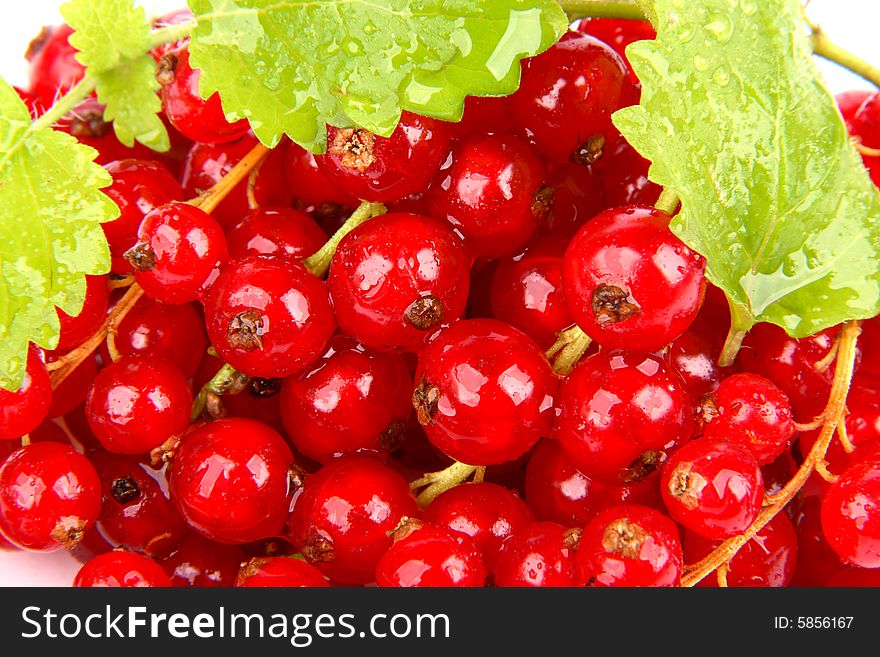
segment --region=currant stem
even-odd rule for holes
[[[644,13],[638,5],[634,2],[623,0],[616,1],[594,0],[560,0],[559,4],[571,19],[588,17],[597,18],[609,18],[644,21],[646,18]]]
[[[478,466],[472,466],[460,462],[456,462],[447,468],[441,471],[427,474],[410,484],[411,489],[416,490],[422,488],[422,492],[416,497],[420,507],[425,507],[444,492],[462,483],[479,470]]]
[[[832,42],[820,27],[812,25],[811,40],[814,54],[837,64],[847,69],[880,88],[880,69]]]
[[[670,215],[674,215],[680,203],[680,198],[674,191],[668,188],[664,188],[655,204],[655,208],[664,212]]]
[[[384,214],[388,211],[385,206],[379,203],[373,203],[364,201],[349,218],[321,249],[302,262],[315,276],[322,277],[327,273],[333,256],[339,244],[344,237],[353,230],[370,219]]]
[[[191,414],[191,422],[195,421],[201,416],[205,409],[210,395],[221,396],[234,391],[238,392],[250,381],[249,377],[239,372],[229,364],[224,364],[212,378],[201,389],[193,403]]]
[[[824,463],[825,455],[836,432],[846,413],[846,400],[849,390],[855,365],[858,337],[861,331],[859,322],[846,322],[841,332],[834,377],[828,402],[823,416],[825,420],[819,436],[806,458],[792,479],[774,496],[767,498],[765,505],[752,525],[742,534],[727,540],[702,560],[686,567],[681,584],[684,588],[693,586],[722,565],[726,563],[785,507],[802,488],[820,463]]]
[[[557,341],[545,353],[548,359],[553,359],[553,371],[560,376],[567,376],[587,351],[592,343],[591,338],[585,334],[581,328],[576,325],[559,333]]]
[[[114,330],[131,309],[143,295],[143,290],[135,283],[127,290],[125,294],[109,313],[101,327],[87,340],[55,362],[50,364],[50,377],[53,389],[57,388],[101,343],[105,341],[110,330]]]
[[[733,364],[745,338],[754,323],[745,307],[733,301],[729,301],[731,317],[731,325],[721,353],[719,359],[718,363],[720,367],[729,367]]]
[[[152,31],[150,35],[150,50],[158,46],[184,39],[190,36],[197,25],[197,21],[190,21],[184,23],[169,25],[156,30]]]
[[[31,128],[26,132],[53,127],[71,111],[82,101],[88,97],[96,88],[96,82],[93,78],[86,76],[63,96],[58,99],[47,112],[34,121]]]
[[[250,174],[251,170],[259,166],[270,153],[270,149],[262,144],[258,144],[239,162],[213,187],[207,192],[190,203],[208,213],[213,212],[232,190]]]

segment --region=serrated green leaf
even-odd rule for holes
[[[658,41],[633,43],[626,51],[643,85],[642,105],[618,111],[614,119],[631,144],[652,162],[650,179],[679,193],[683,207],[671,228],[683,241],[707,258],[707,277],[726,292],[741,330],[761,321],[776,323],[794,337],[803,337],[846,320],[872,317],[880,311],[880,198],[851,143],[833,100],[812,60],[799,0],[643,0],[646,10],[657,19]]]
[[[134,7],[132,0],[72,0],[61,8],[62,15],[75,32],[68,41],[79,50],[76,59],[87,68],[87,73],[95,78],[98,98],[106,106],[105,119],[112,121],[116,135],[124,145],[131,147],[136,140],[154,150],[164,152],[170,148],[170,141],[165,127],[158,115],[161,110],[161,101],[157,94],[159,87],[155,74],[155,62],[149,54],[151,26],[142,7]]]
[[[30,114],[12,87],[0,80],[0,388],[17,389],[22,381],[29,340],[49,349],[57,345],[59,326],[55,306],[74,316],[80,312],[85,296],[85,274],[102,274],[109,271],[110,259],[108,246],[99,223],[117,218],[119,209],[100,189],[113,182],[108,173],[93,162],[97,152],[63,132],[32,126]]]
[[[322,3],[309,0],[188,0],[198,22],[190,48],[193,65],[201,70],[201,93],[206,97],[218,90],[229,118],[247,118],[260,140],[274,146],[284,134],[314,151],[324,147],[325,125],[365,128],[386,137],[393,131],[403,110],[452,121],[460,120],[466,95],[507,95],[519,85],[520,59],[540,53],[554,43],[567,28],[567,19],[554,0],[330,0]]]

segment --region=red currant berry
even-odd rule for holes
[[[363,450],[388,451],[400,442],[412,409],[411,405],[412,379],[405,361],[399,355],[372,351],[347,337],[340,336],[332,341],[326,354],[310,368],[286,380],[281,392],[281,411],[287,433],[297,448],[307,456],[323,463],[339,455]]]
[[[674,587],[679,585],[683,562],[681,542],[676,525],[667,517],[653,509],[636,505],[627,505],[610,508],[600,513],[586,526],[581,535],[575,556],[578,572],[579,583],[599,587]]]
[[[854,568],[848,567],[842,569],[829,579],[826,586],[830,587],[847,588],[880,588],[880,570],[874,569]]]
[[[612,209],[595,217],[582,228],[569,245],[563,261],[562,288],[574,321],[591,337],[604,347],[646,351],[655,351],[670,343],[685,331],[697,315],[705,292],[705,260],[682,243],[668,230],[669,216],[660,211],[648,208],[629,207]]]
[[[681,376],[692,398],[698,400],[716,389],[722,378],[722,369],[717,365],[722,346],[716,344],[713,336],[704,329],[705,323],[699,321],[699,315],[697,320],[680,336],[671,343],[667,357],[670,367]]]
[[[82,539],[84,531],[97,520],[101,510],[101,493],[100,480],[91,463],[69,445],[52,442],[40,442],[21,448],[6,458],[0,467],[0,532],[14,545],[28,550],[50,552],[63,548],[73,548]]]
[[[290,539],[305,557],[333,581],[345,584],[365,584],[374,580],[377,562],[393,543],[390,534],[404,519],[418,517],[419,509],[407,482],[402,476],[376,459],[359,454],[340,458],[326,465],[316,474],[308,476],[302,492],[295,501],[288,525]]]
[[[786,587],[793,577],[796,563],[798,542],[796,533],[791,521],[786,514],[780,513],[743,546],[728,563],[727,582],[728,587]],[[686,561],[691,564],[701,560],[721,544],[717,541],[712,541],[687,531],[684,542]],[[717,575],[711,574],[700,582],[700,586],[714,587],[718,585]]]
[[[751,372],[763,376],[779,387],[788,398],[797,419],[807,422],[822,413],[829,396],[835,368],[827,365],[828,356],[836,344],[839,327],[833,327],[807,338],[799,339],[789,337],[782,328],[768,323],[759,323],[748,333],[738,354],[736,363],[741,371]]]
[[[113,546],[153,556],[163,556],[172,552],[186,535],[188,528],[166,495],[167,486],[163,474],[131,457],[110,455],[99,452],[92,455],[91,459],[100,477],[103,499],[103,506],[97,526],[103,537]]]
[[[464,312],[468,295],[470,259],[459,238],[440,221],[408,213],[394,213],[375,218],[352,231],[341,242],[331,264],[328,284],[340,328],[369,347],[382,350],[419,351],[434,328],[442,323],[457,320]]]
[[[215,220],[205,212],[191,205],[182,203],[172,203],[156,209],[146,215],[138,231],[138,242],[123,254],[133,269],[136,281],[150,298],[167,303],[183,303],[198,299],[202,291],[216,275],[218,268],[227,258],[227,246],[222,230]]]
[[[491,258],[503,256],[520,250],[531,240],[548,216],[552,201],[552,188],[544,185],[545,171],[543,164],[527,143],[511,134],[475,135],[459,141],[438,174],[432,189],[430,202],[432,215],[446,219],[463,234],[467,248],[473,256]]]
[[[880,568],[880,458],[876,457],[853,465],[842,474],[837,482],[831,485],[824,495],[821,510],[822,530],[830,546],[845,563],[864,568]]]
[[[271,255],[286,256],[296,259],[304,259],[318,251],[327,240],[327,236],[309,215],[294,209],[279,208],[275,209],[258,209],[251,212],[226,233],[230,256],[236,260],[253,255]]]
[[[572,161],[581,164],[591,164],[601,158],[604,145],[618,136],[611,122],[611,113],[638,101],[637,89],[630,80],[625,62],[611,47],[589,36],[571,33],[565,38],[537,57],[528,60],[524,69],[520,89],[512,98],[512,107],[516,121],[528,134],[545,157],[554,162]]]
[[[171,587],[169,579],[160,566],[154,560],[149,557],[125,551],[114,551],[96,556],[82,567],[77,574],[73,583],[73,587],[106,587],[119,588],[142,587]]]
[[[761,509],[764,493],[762,473],[753,455],[743,447],[720,440],[701,438],[685,445],[672,455],[661,471],[661,493],[670,515],[678,522],[695,533],[710,539],[723,539],[742,533],[753,523]]]
[[[381,202],[397,200],[424,189],[449,152],[451,133],[450,124],[404,111],[398,125],[390,137],[384,138],[362,129],[345,129],[328,127],[326,154],[316,157],[318,165],[328,179],[336,182],[344,193],[363,200]]]
[[[164,304],[145,297],[138,301],[117,326],[114,341],[118,353],[123,356],[140,356],[162,361],[172,365],[188,379],[194,375],[207,348],[207,339],[204,322],[192,304]],[[101,352],[106,362],[110,362],[110,356],[104,345]]]
[[[222,144],[195,143],[186,156],[183,165],[181,181],[186,198],[193,198],[212,188],[238,164],[260,141],[250,134],[236,141]],[[263,161],[256,176],[253,187],[253,198],[259,207],[286,207],[290,205],[293,197],[284,175],[285,149],[277,148]],[[248,195],[249,180],[244,180],[231,191],[211,214],[225,229],[234,226],[251,210]]]
[[[866,98],[847,123],[851,136],[860,144],[869,148],[880,148],[880,107],[880,94],[874,93]],[[862,155],[864,163],[869,172],[875,184],[880,184],[880,157],[869,155]]]
[[[456,139],[472,135],[513,131],[515,127],[513,123],[510,102],[510,96],[496,97],[488,97],[468,96],[465,100],[462,120],[452,126]]]
[[[285,258],[266,256],[252,256],[227,267],[211,288],[205,303],[206,321],[211,342],[222,358],[236,369],[249,375],[267,378],[283,377],[302,370],[320,357],[336,328],[333,313],[325,284],[301,265]]]
[[[31,42],[25,56],[30,65],[30,91],[36,95],[43,107],[48,108],[54,104],[56,99],[70,91],[85,75],[85,67],[76,60],[77,51],[68,41],[74,30],[65,24],[55,27],[44,27],[40,34]]]
[[[48,417],[53,418],[61,417],[82,406],[100,368],[100,356],[94,353],[84,359],[52,392],[52,402],[48,412]],[[47,364],[56,360],[61,357],[50,354],[46,354]]]
[[[801,509],[794,520],[798,539],[798,547],[796,568],[792,585],[800,587],[813,587],[826,586],[831,577],[844,567],[839,557],[826,540],[821,525],[821,501],[818,495],[813,495],[804,499]]]
[[[602,193],[607,207],[642,206],[653,206],[658,200],[662,191],[661,187],[649,179],[648,174],[651,162],[640,155],[622,136],[610,146],[606,145],[602,159],[591,167],[601,184]]]
[[[334,181],[326,176],[318,165],[315,155],[295,143],[290,143],[285,150],[284,167],[284,173],[286,182],[298,203],[305,210],[313,210],[319,213],[341,207],[345,208],[357,206],[358,202],[357,197],[348,194]]]
[[[525,489],[526,501],[539,520],[549,521],[567,526],[584,526],[599,512],[607,508],[624,504],[635,504],[657,508],[661,507],[657,477],[628,485],[611,486],[590,479],[576,470],[557,440],[545,439],[540,442],[529,459],[525,477]]]
[[[596,175],[591,168],[569,163],[563,163],[552,168],[547,177],[547,184],[551,186],[553,191],[552,204],[547,222],[553,233],[568,241],[590,219],[609,207],[605,199],[600,179]]]
[[[568,530],[562,525],[551,522],[536,522],[516,531],[503,544],[494,567],[494,584],[500,587],[569,587],[578,585],[574,556],[581,530]]]
[[[852,120],[857,112],[867,99],[872,96],[872,92],[867,90],[852,90],[840,93],[835,96],[835,100],[842,115],[848,127],[851,126]]]
[[[655,471],[678,445],[691,437],[693,429],[693,412],[691,400],[680,377],[668,368],[660,357],[632,352],[602,352],[583,360],[563,382],[560,388],[556,434],[573,465],[590,479],[614,486],[642,481]]]
[[[156,359],[129,355],[110,365],[98,374],[87,396],[86,410],[89,426],[104,448],[111,452],[121,454],[145,454],[181,432],[188,426],[192,402],[192,394],[183,375],[172,366]]]
[[[113,273],[124,274],[131,272],[131,266],[122,256],[131,245],[137,242],[138,229],[145,216],[155,209],[174,201],[182,201],[185,195],[179,183],[164,166],[154,161],[128,159],[110,162],[105,167],[114,179],[111,186],[103,190],[119,207],[120,216],[113,221],[101,224],[111,250]]]
[[[98,330],[104,322],[109,302],[109,290],[106,276],[86,276],[86,294],[81,311],[76,316],[71,316],[58,308],[58,314],[60,325],[60,336],[58,344],[54,351],[61,354],[78,346]]]
[[[478,548],[471,538],[457,531],[428,525],[422,526],[417,520],[413,526],[405,527],[401,530],[404,536],[396,541],[379,561],[376,570],[376,582],[381,587],[418,588],[425,587],[483,587],[487,574]]]
[[[302,588],[329,587],[328,582],[317,568],[296,557],[256,557],[243,564],[235,582],[236,587],[256,588],[275,587]]]
[[[859,374],[866,375],[880,379],[880,316],[863,321],[861,325],[862,333],[858,343],[861,350],[861,361],[858,370]]]
[[[790,407],[787,397],[772,382],[758,375],[744,373],[731,376],[724,380],[714,392],[701,402],[701,416],[704,423],[703,436],[727,441],[749,450],[760,465],[769,464],[782,454],[789,446],[795,430]]]
[[[226,118],[219,95],[215,93],[206,100],[202,98],[199,89],[200,71],[191,67],[188,43],[185,47],[162,54],[158,61],[157,70],[157,79],[161,86],[161,94],[164,112],[175,129],[194,142],[211,143],[220,143],[234,141],[244,136],[249,131],[249,125],[244,119],[230,123]]]
[[[594,37],[612,48],[627,64],[630,74],[631,81],[635,84],[639,84],[638,80],[627,60],[625,51],[627,46],[636,41],[656,39],[656,33],[652,25],[647,21],[624,20],[601,18],[585,18],[576,21],[572,27],[574,31]]]
[[[487,567],[491,570],[502,544],[513,534],[534,522],[534,516],[526,504],[512,491],[496,484],[483,482],[463,484],[447,490],[430,503],[424,511],[423,518],[431,526],[447,528],[470,536],[479,550]]]
[[[0,439],[17,439],[27,434],[41,424],[47,417],[53,397],[52,388],[48,373],[35,348],[29,348],[25,370],[21,386],[17,391],[10,391],[0,388]]]
[[[565,245],[561,240],[549,237],[536,240],[522,253],[501,260],[493,278],[491,292],[491,303],[494,317],[521,330],[532,338],[544,349],[548,349],[557,340],[557,334],[572,325],[573,321],[562,294],[562,264]]]
[[[238,574],[241,563],[246,561],[247,557],[240,547],[213,542],[194,532],[189,532],[172,555],[161,560],[160,564],[171,581],[172,586],[188,588],[193,587],[232,587]]]
[[[493,465],[513,460],[528,451],[552,427],[553,404],[557,389],[557,379],[543,353],[532,340],[517,330],[497,320],[475,319],[460,321],[439,332],[421,351],[415,377],[416,385],[412,399],[419,420],[432,443],[451,458],[474,465]]]
[[[174,458],[170,478],[171,496],[190,526],[208,538],[222,543],[243,544],[280,534],[287,516],[291,497],[299,485],[300,477],[290,450],[281,436],[271,429],[255,421],[239,418],[228,418],[198,427],[184,436]]]

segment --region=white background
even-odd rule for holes
[[[821,24],[833,40],[867,60],[880,65],[880,39],[877,34],[880,23],[880,0],[812,0],[807,12],[814,22]],[[61,22],[58,10],[65,0],[26,0],[4,3],[4,16],[0,24],[0,75],[9,82],[23,86],[27,84],[27,69],[23,54],[31,38],[40,31],[41,26]],[[0,586],[18,586],[69,585],[79,565],[63,552],[44,555],[37,554],[0,552]],[[835,93],[849,89],[863,88],[870,89],[871,85],[828,62],[819,62],[831,88]],[[183,6],[185,0],[144,0],[138,3],[155,17]]]

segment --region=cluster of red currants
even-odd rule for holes
[[[185,40],[154,52],[172,148],[166,155],[120,145],[91,98],[58,127],[95,148],[114,181],[106,192],[121,208],[120,218],[103,226],[114,258],[110,276],[90,277],[84,311],[75,318],[60,313],[61,337],[57,350],[30,353],[24,387],[0,396],[0,548],[41,551],[69,548],[86,561],[75,582],[78,586],[343,586],[677,586],[685,568],[754,524],[767,498],[784,488],[817,437],[808,424],[823,412],[833,381],[837,328],[797,341],[769,324],[752,330],[731,369],[716,365],[729,325],[724,295],[704,280],[705,260],[673,236],[644,161],[613,127],[611,113],[639,101],[639,84],[623,55],[626,44],[654,36],[647,23],[584,19],[546,53],[524,62],[522,88],[509,98],[468,98],[463,120],[455,125],[406,113],[388,139],[355,129],[329,129],[326,154],[316,156],[283,142],[209,214],[185,202],[213,187],[258,144],[244,121],[228,122],[217,97],[201,100]],[[730,560],[721,579],[729,586],[877,585],[880,577],[880,323],[866,321],[843,443],[834,443],[827,457],[834,484],[817,477]],[[31,47],[32,89],[20,92],[36,114],[83,76],[63,27],[45,32]],[[107,341],[53,391],[47,371],[101,327],[130,276],[146,294],[110,331]],[[388,210],[347,232],[334,251],[326,280],[303,264],[362,202],[381,203]],[[870,145],[880,127],[880,95],[841,100],[854,135]],[[547,357],[574,347],[572,362],[554,369]],[[209,383],[232,367],[231,383],[219,394]],[[420,485],[436,494],[415,497]]]

